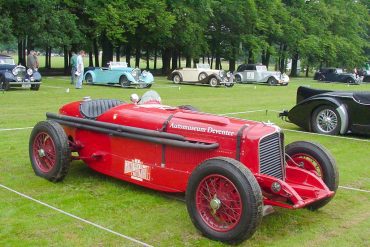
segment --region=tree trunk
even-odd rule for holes
[[[45,50],[45,68],[48,68],[49,67],[48,63],[49,51],[48,47],[46,47]]]
[[[18,64],[26,65],[24,58],[23,42],[22,40],[18,40]]]
[[[93,67],[94,66],[93,63],[93,51],[89,51],[89,67]]]
[[[51,69],[52,65],[51,64],[51,57],[52,49],[53,48],[49,47],[49,52],[48,56],[49,54],[48,59],[48,69]]]
[[[283,44],[282,46],[281,44],[280,51],[281,49],[279,60],[279,71],[283,73],[286,71],[286,57],[287,45]]]
[[[205,56],[203,54],[202,58],[202,62],[204,65],[205,61]]]
[[[297,69],[298,62],[299,56],[298,52],[295,52],[292,58],[291,70],[290,77],[296,77],[298,76]]]
[[[215,67],[216,65],[215,69],[221,69],[221,59],[219,55],[220,54],[216,54],[216,63]]]
[[[126,62],[129,68],[131,65],[130,66],[131,54],[131,47],[128,43],[125,50]]]
[[[181,54],[179,51],[178,56],[178,68],[181,68]]]
[[[306,68],[306,72],[305,76],[308,77],[309,73],[309,65],[307,65]]]
[[[98,44],[96,38],[93,41],[93,46],[95,61],[95,67],[99,67],[99,53]]]
[[[120,60],[120,48],[122,47],[118,46],[115,48],[116,57],[116,61],[119,62]]]
[[[250,49],[248,53],[248,62],[249,64],[253,64],[254,62],[254,57],[253,50]]]
[[[168,75],[170,71],[171,54],[171,49],[169,48],[165,48],[162,52],[162,72],[164,75]]]
[[[158,69],[157,68],[157,46],[154,51],[154,70]]]
[[[66,45],[63,46],[64,50],[63,48],[64,52],[64,75],[68,75],[70,70],[69,63],[69,55],[68,50]]]
[[[194,58],[193,61],[193,68],[196,68],[196,64],[200,63],[199,62],[199,58]]]
[[[141,51],[141,47],[140,43],[137,43],[136,47],[135,56],[135,67],[139,67],[140,65]]]
[[[146,70],[149,70],[150,68],[150,57],[149,48],[147,48],[146,51]]]
[[[107,65],[107,63],[113,60],[113,46],[104,33],[102,36],[102,42],[101,40],[102,48],[102,52],[103,50],[102,57],[102,65],[103,67]]]
[[[186,68],[191,68],[191,56],[186,56]]]
[[[235,59],[230,59],[229,62],[229,71],[233,71],[231,72],[235,71],[235,67],[236,63]]]
[[[177,63],[178,55],[178,51],[175,49],[173,49],[172,56],[172,70],[178,69],[177,68]]]

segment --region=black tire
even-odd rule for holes
[[[235,82],[237,83],[241,83],[242,81],[241,76],[237,74],[236,76],[235,74]]]
[[[197,108],[190,105],[182,105],[177,107],[180,109],[192,111],[198,112],[199,110]]]
[[[314,165],[317,165],[318,171],[314,173],[319,176],[323,180],[326,185],[331,191],[336,192],[338,188],[339,180],[339,174],[337,168],[336,162],[330,152],[322,146],[318,144],[310,142],[302,141],[298,141],[288,144],[285,148],[285,153],[294,160],[295,155],[299,155],[304,154],[308,156],[309,160],[312,164],[312,158],[316,161]],[[305,207],[313,211],[318,209],[322,207],[335,197],[333,195],[332,197],[323,199],[311,204]],[[309,170],[305,164],[297,164],[304,169]]]
[[[225,86],[229,88],[233,87],[234,85],[234,83],[226,83]]]
[[[268,78],[267,84],[270,86],[274,86],[278,84],[277,80],[273,77],[269,77],[271,78]]]
[[[357,82],[352,78],[347,78],[346,81],[346,83],[350,84],[354,84]]]
[[[323,134],[334,135],[338,135],[340,131],[341,125],[341,119],[339,114],[337,110],[333,107],[329,105],[324,105],[319,107],[314,110],[312,115],[311,116],[311,128],[313,132]]]
[[[325,76],[323,75],[319,75],[318,77],[318,81],[325,81]]]
[[[205,72],[201,72],[198,76],[198,81],[202,81],[204,79],[208,76]]]
[[[130,81],[129,83],[128,78],[124,75],[122,75],[119,79],[119,83],[121,87],[126,88],[124,87],[129,87],[130,85]]]
[[[61,125],[54,121],[49,120],[47,121],[42,121],[36,124],[31,133],[29,143],[29,154],[33,170],[34,170],[35,174],[48,180],[54,182],[62,181],[68,172],[71,155],[68,139]]]
[[[40,86],[40,84],[31,84],[31,86],[30,90],[37,91],[39,90]]]
[[[0,89],[6,91],[8,91],[10,88],[10,83],[6,81],[4,76],[2,75],[0,78],[0,84],[1,88]]]
[[[261,222],[262,216],[262,193],[258,183],[252,173],[244,165],[237,161],[229,158],[221,157],[217,157],[205,161],[197,167],[192,173],[189,179],[186,194],[186,202],[188,212],[193,223],[202,234],[211,239],[236,244],[252,236]],[[219,177],[225,181],[225,177],[229,183],[224,184],[224,188],[231,189],[232,193],[226,193],[227,191],[222,194],[217,194],[217,191],[212,195],[207,185],[210,206],[203,207],[202,216],[197,208],[202,202],[207,201],[207,197],[202,193],[201,189],[206,187],[201,187],[203,180],[207,184],[207,179],[213,177]],[[234,222],[230,230],[225,229],[226,225],[220,219],[225,219],[216,214],[221,214],[232,207],[233,216],[238,222]],[[225,202],[230,202],[231,194],[236,192],[239,200],[236,205],[241,204],[242,211],[236,212],[237,208],[233,202],[231,207],[227,207]],[[208,221],[216,220],[223,226],[222,231],[217,229],[215,224],[213,229],[204,219],[203,216],[208,213]],[[197,204],[197,192],[199,196],[203,197],[199,204]],[[218,212],[221,207],[224,210]],[[214,209],[215,203],[218,207]],[[213,215],[210,214],[213,209]]]
[[[219,86],[219,83],[217,78],[216,77],[212,77],[211,79],[210,77],[209,84],[211,87],[215,87]]]
[[[93,84],[93,78],[91,74],[89,73],[85,75],[85,79],[86,83],[90,85]]]
[[[173,77],[173,83],[178,84],[181,82],[181,78],[179,74],[175,74]]]

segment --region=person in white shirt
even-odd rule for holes
[[[83,77],[84,73],[84,69],[83,58],[85,56],[85,52],[86,51],[82,50],[79,53],[78,57],[77,55],[77,69],[76,73],[77,79],[75,87],[77,89],[81,89],[82,87]]]

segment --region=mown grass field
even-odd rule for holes
[[[61,105],[90,96],[94,98],[116,98],[128,101],[131,93],[141,94],[147,90],[135,89],[127,89],[99,86],[86,86],[81,90],[75,90],[66,77],[44,78],[39,92],[20,89],[13,89],[0,95],[0,183],[11,188],[63,210],[154,246],[223,246],[222,243],[212,241],[200,235],[192,224],[183,202],[170,197],[166,194],[153,191],[96,173],[79,161],[73,162],[69,173],[64,181],[59,183],[52,183],[34,175],[28,156],[28,141],[31,129],[5,131],[1,129],[31,127],[45,118],[45,112],[56,112]],[[279,119],[273,110],[289,109],[294,105],[297,86],[304,85],[319,88],[343,90],[370,90],[370,85],[348,86],[344,84],[325,84],[306,79],[295,79],[286,87],[270,87],[263,85],[237,85],[232,88],[215,88],[187,85],[175,86],[164,78],[159,77],[152,88],[160,93],[164,104],[173,105],[191,104],[206,112],[221,114],[246,111],[267,110],[271,111],[245,113],[231,116],[256,120],[273,122],[285,129],[287,143],[299,140],[307,140],[317,142],[328,148],[336,158],[340,174],[340,185],[366,190],[370,190],[370,139],[365,137],[349,136],[359,140],[355,140],[288,131],[301,129]],[[370,246],[370,193],[347,190],[339,187],[336,197],[327,206],[316,212],[312,212],[304,209],[294,211],[277,208],[275,213],[264,217],[261,225],[253,237],[239,246]],[[0,187],[0,246],[138,246],[135,243],[89,225],[19,196]],[[65,91],[70,88],[69,94]]]

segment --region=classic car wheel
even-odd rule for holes
[[[176,85],[177,84],[181,82],[181,79],[179,75],[177,74],[176,73],[173,77],[173,81]]]
[[[234,86],[234,83],[226,83],[225,85],[226,87],[230,87],[230,88]]]
[[[349,84],[355,84],[356,82],[353,78],[349,78],[345,81]]]
[[[0,82],[1,90],[8,91],[10,89],[10,85],[9,82],[6,81],[4,77],[5,76],[1,76],[0,78]]]
[[[298,141],[288,144],[285,149],[285,153],[288,155],[287,159],[287,165],[293,166],[297,166],[301,168],[309,171],[313,173],[317,176],[321,178],[330,190],[336,192],[339,182],[339,177],[337,168],[336,163],[332,155],[322,146],[318,144],[310,142]],[[323,199],[310,205],[306,207],[311,210],[316,210],[322,207],[328,203],[333,197]]]
[[[30,90],[38,91],[40,87],[40,84],[32,84]]]
[[[119,83],[121,86],[122,87],[129,87],[130,85],[130,83],[125,75],[122,75],[119,79]]]
[[[237,74],[236,76],[235,74],[235,82],[237,83],[241,83],[242,81],[241,76]]]
[[[341,120],[339,114],[336,109],[328,105],[324,105],[324,106],[319,107],[314,111],[312,115],[311,122],[312,130],[317,133],[332,135],[336,135],[339,134],[341,124]]]
[[[91,74],[86,74],[85,79],[86,83],[89,84],[93,84],[93,79]]]
[[[268,85],[273,86],[277,85],[278,82],[277,81],[274,77],[270,77],[267,82]]]
[[[68,139],[61,125],[54,121],[42,121],[36,124],[31,133],[29,144],[29,154],[33,170],[34,170],[35,174],[54,182],[63,180],[67,173],[69,168],[71,153],[69,146]]]
[[[217,78],[214,77],[210,79],[209,83],[211,87],[217,87],[218,86],[218,82]]]
[[[318,78],[319,81],[324,81],[325,80],[325,76],[321,75],[319,75]]]
[[[186,201],[188,212],[193,223],[203,234],[209,238],[230,243],[237,243],[252,236],[260,223],[262,216],[262,192],[254,176],[244,165],[237,161],[229,158],[220,157],[207,160],[198,166],[192,173],[189,179],[186,194]]]
[[[198,77],[198,81],[200,81],[206,78],[207,76],[208,75],[204,72],[203,72],[201,73],[200,73]]]

